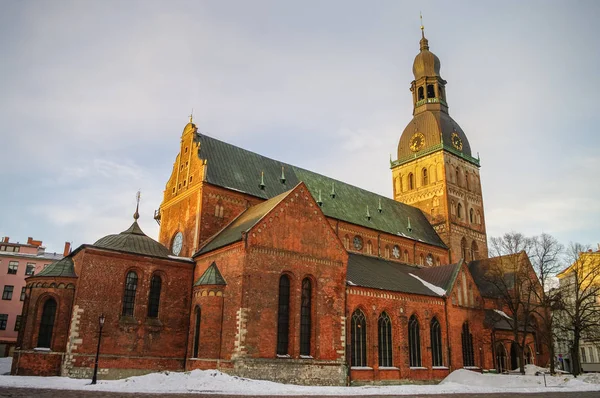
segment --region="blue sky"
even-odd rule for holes
[[[151,215],[158,207],[178,149],[180,135],[191,109],[201,132],[243,147],[391,197],[390,154],[395,154],[400,135],[411,118],[412,62],[419,49],[419,11],[423,12],[426,33],[432,51],[441,58],[451,115],[468,135],[474,153],[479,152],[488,237],[514,230],[530,235],[548,231],[564,243],[572,241],[595,245],[600,242],[600,154],[600,113],[598,109],[600,49],[600,1],[413,2],[381,1],[4,1],[0,18],[0,177],[2,181],[0,234],[22,242],[29,236],[43,240],[50,251],[61,251],[63,242],[90,243],[107,234],[120,232],[130,225],[135,207],[135,191],[142,189],[140,226],[154,238],[159,230]]]

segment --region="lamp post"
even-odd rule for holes
[[[99,332],[97,348],[95,359],[94,369],[93,376],[91,384],[96,384],[97,380],[98,363],[100,347],[103,327],[105,321],[105,317],[103,313],[102,313],[99,318]]]

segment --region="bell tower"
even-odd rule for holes
[[[400,138],[397,153],[397,160],[391,162],[394,199],[421,209],[426,215],[437,232],[450,249],[450,262],[457,262],[461,257],[468,261],[475,259],[487,258],[488,254],[483,202],[479,170],[481,160],[472,156],[470,144],[465,134],[460,127],[449,115],[445,87],[447,82],[440,76],[440,59],[429,50],[429,44],[424,34],[424,29],[421,25],[422,36],[420,43],[420,51],[415,58],[413,65],[414,78],[410,88],[413,98],[413,117],[404,130]]]

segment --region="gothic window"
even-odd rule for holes
[[[463,217],[463,207],[461,203],[458,203],[457,208],[457,217],[460,219],[464,218]]]
[[[425,168],[423,168],[422,171],[422,184],[423,186],[428,185],[428,170]]]
[[[366,339],[367,335],[366,326],[366,320],[363,312],[359,308],[353,312],[351,323],[351,348],[352,352],[351,359],[351,366],[362,367],[367,366],[367,344]]]
[[[424,98],[424,89],[423,87],[419,87],[418,90],[418,100],[423,100]]]
[[[311,312],[312,290],[311,282],[309,278],[305,278],[302,283],[301,313],[300,338],[300,355],[310,356],[311,348]]]
[[[471,258],[472,260],[476,260],[478,257],[478,246],[475,241],[472,241],[471,248]]]
[[[124,316],[134,316],[134,308],[137,285],[138,278],[136,272],[130,271],[126,277],[125,288],[123,301],[122,314]]]
[[[158,316],[160,300],[160,296],[162,284],[161,276],[154,274],[151,279],[149,299],[148,306],[148,312],[147,316],[151,318],[157,318]]]
[[[432,366],[443,366],[442,352],[442,348],[441,329],[440,324],[436,317],[431,320],[430,327],[431,348],[432,354]]]
[[[437,97],[435,95],[434,85],[427,85],[427,98],[433,98]]]
[[[412,315],[409,320],[408,327],[409,349],[409,363],[410,367],[421,367],[421,358],[420,335],[420,330],[418,321],[415,315]]]
[[[410,190],[414,189],[414,177],[413,173],[409,173],[408,176],[408,189]]]
[[[465,238],[463,237],[461,240],[461,253],[462,257],[466,262],[467,260],[467,254],[468,256],[467,247],[467,242]]]
[[[278,319],[277,330],[277,355],[288,355],[289,322],[289,305],[290,283],[289,277],[286,275],[281,275],[279,283]]]
[[[193,348],[193,358],[197,358],[198,357],[199,347],[200,337],[201,315],[201,310],[199,306],[196,306],[194,311],[195,315],[194,333]]]
[[[55,319],[57,304],[54,299],[50,298],[51,299],[46,300],[44,304],[41,319],[39,330],[38,340],[37,347],[44,348],[50,348],[52,339],[53,328]]]
[[[474,210],[471,208],[469,211],[469,221],[472,225],[475,221],[474,214]]]
[[[461,337],[462,343],[463,365],[465,367],[470,367],[475,366],[474,361],[473,340],[471,332],[470,334],[469,326],[468,322],[465,322],[462,327],[462,332]]]
[[[378,320],[378,336],[379,358],[379,366],[384,367],[389,367],[393,366],[392,361],[392,332],[391,321],[388,315],[384,312],[382,312]]]

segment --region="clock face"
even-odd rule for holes
[[[409,145],[410,149],[414,152],[416,152],[420,150],[424,147],[425,141],[425,137],[422,133],[418,132],[413,135],[410,141]]]
[[[363,242],[361,237],[357,236],[355,236],[353,240],[354,248],[357,250],[361,250],[363,246]]]
[[[183,236],[182,232],[178,232],[173,239],[172,244],[172,253],[176,256],[180,254],[182,248],[183,242]]]
[[[460,138],[456,132],[453,132],[451,136],[451,141],[453,146],[460,151],[462,151],[463,145],[461,138]]]
[[[398,246],[394,246],[392,252],[392,254],[396,259],[400,257],[400,251]]]

